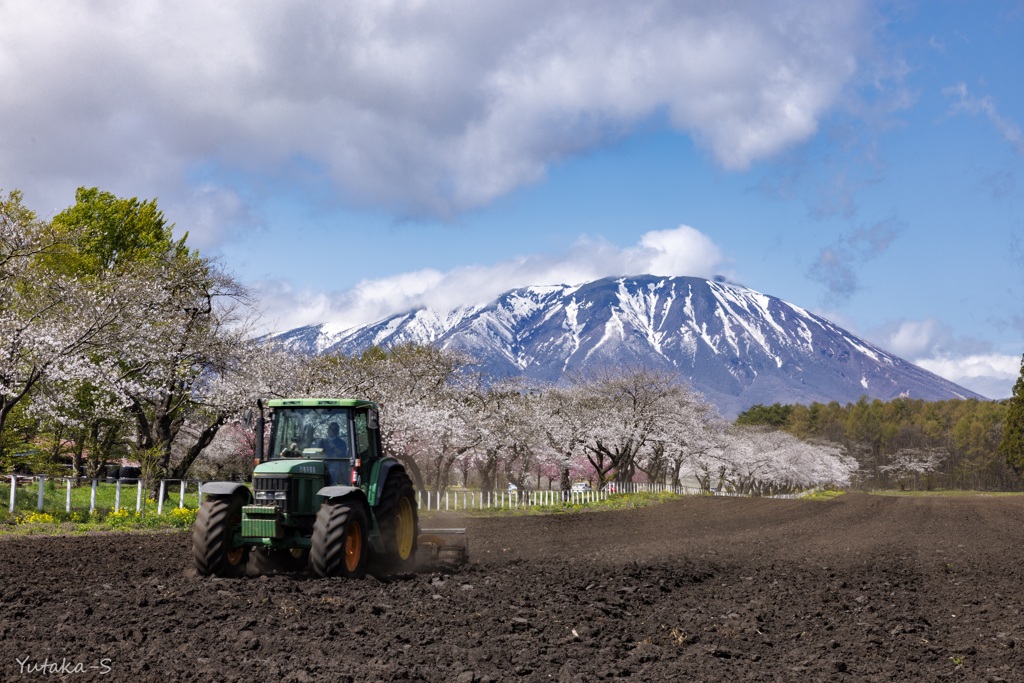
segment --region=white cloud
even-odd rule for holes
[[[194,185],[217,181],[228,194],[243,186],[258,195],[261,181],[330,186],[348,202],[381,205],[408,213],[445,215],[483,205],[517,187],[543,179],[549,164],[626,135],[633,127],[657,118],[694,137],[725,169],[740,169],[814,135],[821,116],[838,102],[871,35],[868,2],[808,3],[798,0],[754,0],[634,3],[615,0],[514,0],[393,3],[369,0],[334,3],[247,0],[108,3],[8,0],[0,6],[0,120],[0,176],[24,190],[31,205],[63,207],[72,201],[76,185],[95,185],[124,196],[160,196],[163,209],[176,216],[196,199]],[[199,195],[223,209],[221,192]],[[200,241],[213,242],[224,237],[194,235]]]
[[[636,259],[643,268],[640,272],[656,275],[674,275],[694,273],[708,274],[708,266],[720,263],[722,259],[721,252],[711,239],[692,227],[682,225],[673,230],[652,231],[643,235],[640,242],[640,248],[633,250]]]
[[[917,359],[915,363],[927,370],[989,398],[997,399],[1010,397],[1015,382],[1021,373],[1020,356],[997,354],[983,354],[957,357],[941,357]]]
[[[909,320],[901,321],[893,332],[888,335],[887,350],[901,357],[912,358],[931,352],[939,339],[945,339],[949,332],[939,321],[932,319],[919,321]]]
[[[987,343],[976,340],[956,337],[949,326],[936,319],[902,320],[889,326],[880,332],[880,346],[937,375],[989,398],[997,399],[1008,397],[1020,372],[1021,360],[1020,355],[1010,355],[993,351]]]
[[[957,97],[956,103],[951,108],[952,113],[964,112],[975,115],[984,115],[997,131],[1010,145],[1018,154],[1024,154],[1024,136],[1019,125],[1011,119],[1004,116],[998,110],[994,100],[991,96],[977,97],[970,94],[965,83],[961,82],[954,86],[948,87],[943,90],[943,95]]]
[[[644,233],[636,246],[621,248],[606,241],[582,237],[564,254],[553,256],[532,255],[486,265],[459,267],[447,272],[422,270],[361,282],[348,291],[332,293],[293,290],[287,283],[267,282],[257,284],[258,296],[267,310],[268,324],[278,332],[309,324],[328,323],[335,330],[373,322],[393,314],[424,306],[444,311],[460,306],[485,303],[509,289],[533,285],[578,284],[610,276],[626,274],[686,275],[710,278],[726,264],[717,246],[706,235],[691,227],[682,224],[678,228]]]

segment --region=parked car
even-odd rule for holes
[[[572,485],[571,490],[574,493],[583,493],[592,491],[590,484],[586,482],[577,482]]]

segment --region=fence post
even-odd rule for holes
[[[71,478],[66,478],[66,512],[69,513],[71,512],[71,504],[72,482]]]
[[[9,508],[9,512],[13,513],[15,508],[16,494],[17,480],[18,478],[16,474],[10,475],[11,482],[10,497]]]
[[[186,482],[183,478],[180,483],[179,508],[185,508],[184,502],[186,490]]]
[[[93,479],[92,481],[90,499],[90,515],[95,514],[98,479]]]
[[[40,475],[38,479],[39,486],[38,491],[37,504],[37,508],[39,512],[43,512],[44,498],[44,493],[45,475]]]
[[[203,501],[202,482],[200,479],[197,483],[197,497],[198,505],[201,505]]]
[[[119,477],[115,483],[115,502],[114,511],[119,512],[121,503],[122,483]]]
[[[162,479],[161,478],[160,482],[157,514],[160,515],[162,514],[163,504],[164,498],[166,494],[166,480]]]
[[[136,511],[136,514],[139,514],[142,508],[142,499],[143,479],[139,478],[137,481]]]

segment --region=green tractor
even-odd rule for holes
[[[250,488],[238,482],[212,482],[202,485],[203,499],[193,529],[193,549],[196,569],[200,575],[241,576],[251,562],[258,573],[280,570],[301,570],[308,566],[320,577],[362,578],[371,560],[382,574],[415,570],[420,533],[416,498],[411,480],[401,462],[382,454],[377,407],[373,402],[356,399],[285,399],[268,401],[270,428],[269,453],[264,459],[263,437],[266,425],[262,402],[255,426],[257,463]],[[440,550],[465,560],[465,529],[433,530],[423,538],[435,558]]]

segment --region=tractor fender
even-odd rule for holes
[[[370,496],[373,505],[379,503],[384,483],[390,471],[394,469],[405,471],[405,467],[397,460],[393,458],[387,458],[380,461],[375,467],[371,476],[370,487]]]
[[[216,481],[218,482],[208,482],[202,485],[200,489],[201,493],[206,496],[230,497],[236,495],[240,492],[244,493],[247,503],[252,502],[252,495],[248,488],[244,483],[234,482]]]
[[[350,497],[356,497],[364,503],[367,503],[365,494],[360,487],[341,485],[332,485],[324,487],[317,491],[317,495],[329,500]]]

